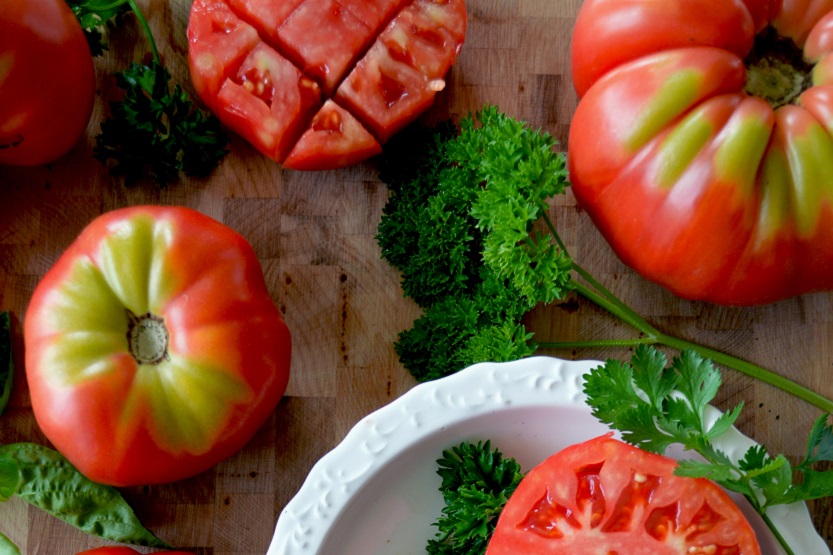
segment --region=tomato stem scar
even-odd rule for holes
[[[127,338],[130,354],[138,364],[157,365],[164,360],[169,360],[168,348],[169,338],[169,333],[164,319],[149,312],[138,317],[130,309],[125,309],[128,320]]]
[[[766,101],[774,108],[793,103],[811,84],[812,66],[804,60],[802,50],[790,39],[781,36],[771,27],[761,32],[755,39],[753,48],[744,61],[747,70],[746,93],[758,97]]]

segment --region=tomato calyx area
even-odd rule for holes
[[[768,27],[756,36],[752,50],[743,61],[747,69],[746,93],[763,99],[774,108],[794,103],[803,92],[812,86],[812,66],[805,61],[802,50],[793,41],[778,34],[772,27]]]
[[[128,320],[127,338],[130,354],[139,365],[157,365],[165,360],[169,360],[168,348],[169,342],[169,332],[163,318],[149,312],[138,316],[128,309],[125,309]]]

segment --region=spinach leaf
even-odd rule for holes
[[[31,443],[17,443],[0,446],[0,460],[7,459],[13,461],[19,468],[20,481],[16,494],[25,501],[85,532],[102,538],[124,543],[157,547],[170,547],[142,525],[128,504],[115,488],[93,482],[82,475],[58,452],[43,446]]]

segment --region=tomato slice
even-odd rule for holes
[[[190,47],[189,63],[192,79],[196,92],[212,111],[216,110],[218,93],[227,79],[231,78],[249,54],[260,41],[257,30],[239,18],[223,0],[194,1],[188,32]]]
[[[444,87],[442,79],[459,51],[465,32],[465,6],[463,0],[416,0],[399,12],[336,92],[336,100],[348,109],[373,132],[382,143],[415,119],[432,104],[436,93]]]
[[[339,0],[307,0],[297,9],[281,27],[278,33],[279,39],[287,54],[304,72],[321,84],[325,94],[330,95],[346,72],[373,39],[373,30],[344,7]]]
[[[316,83],[305,76],[290,62],[281,56],[264,43],[259,43],[243,63],[234,79],[227,79],[220,89],[217,100],[217,110],[226,124],[271,158],[278,161],[283,160],[321,104],[319,87]]]
[[[549,458],[527,474],[504,508],[487,550],[487,555],[597,555],[760,555],[760,550],[754,532],[741,511],[720,487],[708,480],[679,477],[672,474],[677,463],[672,459],[643,451],[613,438],[608,434],[567,448]]]
[[[322,164],[330,168],[346,167],[381,153],[381,145],[350,113],[339,106],[333,100],[327,100],[314,118],[310,127],[306,130],[284,162],[285,167],[301,170],[317,170]]]

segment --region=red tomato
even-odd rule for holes
[[[763,304],[812,291],[833,290],[833,31],[833,0],[667,0],[585,0],[577,17],[572,44],[572,73],[580,101],[570,127],[568,163],[575,196],[622,260],[636,271],[682,297],[731,305]],[[770,39],[755,39],[757,30],[764,28]],[[778,45],[772,38],[778,34],[784,40]],[[793,48],[792,59],[782,57]],[[771,84],[784,83],[779,91]]]
[[[196,0],[192,6],[188,29],[191,76],[197,93],[222,121],[267,156],[289,168],[310,170],[339,168],[360,162],[381,152],[381,145],[431,105],[437,92],[444,87],[444,77],[462,46],[466,29],[465,0],[374,0],[361,2],[344,0]]]
[[[96,548],[77,553],[76,555],[140,555],[138,551],[128,547],[118,546],[107,546]],[[181,551],[160,551],[155,553],[158,555],[193,555],[189,552]]]
[[[69,151],[76,143],[88,124],[93,106],[95,91],[95,78],[92,58],[80,25],[64,0],[19,0],[6,3],[0,13],[0,163],[20,165],[35,165],[54,161]]]
[[[93,481],[120,486],[169,482],[200,473],[241,449],[272,412],[287,387],[290,359],[290,335],[264,283],[263,273],[252,248],[238,233],[197,211],[180,207],[139,206],[110,212],[92,221],[40,282],[31,299],[24,321],[25,363],[34,414],[45,435],[68,460]]]
[[[754,532],[741,511],[720,487],[708,480],[673,476],[676,460],[646,452],[614,439],[609,434],[567,448],[549,458],[527,474],[510,498],[501,515],[487,550],[487,555],[612,555],[760,555],[760,550]]]

